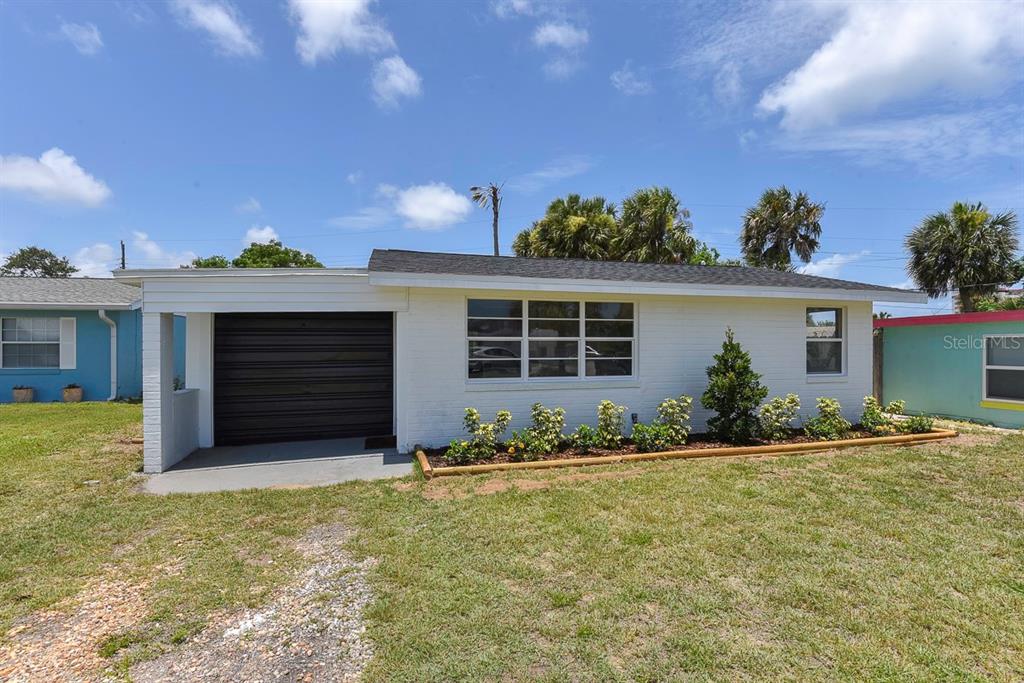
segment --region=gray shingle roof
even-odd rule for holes
[[[558,279],[604,280],[604,281],[760,287],[813,288],[907,293],[905,290],[869,284],[767,269],[741,266],[704,266],[545,258],[499,257],[492,256],[374,249],[369,262],[369,272],[512,277]]]
[[[0,309],[5,304],[25,304],[85,306],[116,305],[128,305],[140,298],[142,292],[139,288],[110,279],[92,278],[45,278],[23,277],[0,277]]]

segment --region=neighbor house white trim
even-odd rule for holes
[[[1002,334],[989,334],[983,336],[982,355],[982,400],[984,401],[1024,405],[1024,400],[1004,397],[989,396],[988,389],[988,370],[1007,370],[1020,373],[1022,382],[1024,382],[1024,366],[1013,366],[991,365],[988,362],[988,340],[996,338],[1019,338],[1024,340],[1024,334],[1014,333],[1006,333]]]
[[[101,308],[98,311],[98,316],[110,329],[110,393],[107,400],[111,401],[117,398],[117,369],[118,365],[117,360],[117,326],[116,322],[107,316],[105,310]]]

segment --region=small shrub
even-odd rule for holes
[[[597,409],[598,417],[598,424],[596,432],[596,446],[611,449],[619,448],[623,440],[623,416],[627,407],[618,405],[609,400],[602,400]]]
[[[915,415],[907,418],[899,423],[900,430],[909,433],[917,434],[922,433],[928,433],[933,429],[934,421],[932,417],[921,415]]]
[[[666,424],[656,422],[651,424],[640,423],[633,426],[632,439],[639,452],[653,452],[662,451],[677,443],[674,439],[672,428]]]
[[[565,425],[565,410],[559,407],[552,410],[545,408],[540,402],[533,404],[531,411],[532,426],[526,430],[528,443],[527,447],[531,453],[542,454],[548,454],[556,452],[564,440],[563,430]]]
[[[707,420],[708,431],[717,438],[732,443],[749,443],[756,435],[758,428],[757,409],[768,393],[768,389],[760,384],[760,375],[752,370],[750,355],[735,341],[733,331],[729,327],[720,353],[714,356],[715,364],[707,368],[708,386],[701,399],[704,407],[717,413]]]
[[[850,431],[851,425],[842,415],[840,403],[835,399],[820,397],[816,400],[819,415],[806,421],[804,428],[806,434],[815,438],[825,440],[836,440],[844,438]]]
[[[533,455],[527,448],[528,436],[523,432],[515,431],[511,434],[510,438],[506,440],[502,447],[509,456],[512,461],[519,462],[534,459]]]
[[[892,401],[886,405],[884,411],[876,399],[872,396],[865,396],[863,404],[863,412],[860,419],[861,426],[872,434],[878,436],[892,435],[905,430],[903,422],[897,422],[892,419],[892,415],[902,415],[905,408],[905,402],[898,400]]]
[[[584,424],[578,426],[576,430],[570,435],[569,439],[573,447],[583,453],[587,453],[597,446],[597,432],[589,425]]]
[[[464,427],[471,438],[467,440],[453,440],[445,454],[446,460],[453,464],[462,464],[477,459],[489,458],[494,455],[499,437],[507,428],[511,420],[511,413],[505,410],[497,411],[494,422],[488,423],[480,422],[480,413],[474,408],[465,408]]]
[[[682,394],[678,399],[667,398],[660,403],[657,408],[657,416],[653,423],[664,427],[669,439],[669,445],[680,445],[685,443],[690,431],[690,422],[692,403],[692,398]],[[634,441],[636,432],[634,428]]]
[[[894,400],[885,406],[885,412],[894,415],[905,415],[905,401],[901,400]]]
[[[790,393],[783,397],[776,397],[761,407],[758,413],[759,431],[761,438],[772,441],[785,439],[789,436],[794,422],[800,410],[800,401],[798,395]]]

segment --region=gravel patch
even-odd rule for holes
[[[342,547],[351,534],[343,524],[330,524],[313,528],[297,547],[310,562],[304,572],[277,593],[265,606],[217,619],[189,641],[155,659],[134,665],[130,671],[131,679],[140,683],[195,680],[210,681],[353,681],[358,679],[373,653],[372,645],[365,635],[363,612],[372,596],[366,580],[367,573],[376,561],[371,558],[358,562]]]

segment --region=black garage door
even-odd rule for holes
[[[215,314],[214,398],[214,437],[217,445],[382,435],[392,435],[393,389],[392,313],[290,313],[286,314]]]

